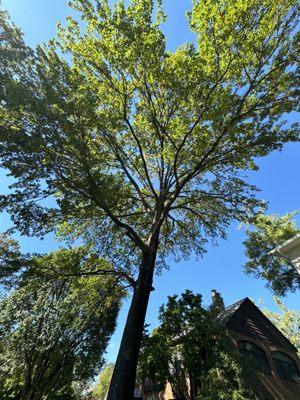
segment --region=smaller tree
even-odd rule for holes
[[[159,316],[160,324],[151,335],[145,335],[139,361],[138,374],[141,383],[148,377],[157,385],[159,389],[163,389],[167,381],[171,384],[174,394],[179,398],[184,398],[202,400],[212,400],[253,399],[257,398],[250,389],[250,381],[241,356],[234,348],[232,343],[224,331],[224,327],[218,322],[218,311],[214,309],[209,310],[203,307],[201,295],[193,293],[187,290],[180,297],[176,296],[169,297],[166,305],[161,306]]]
[[[261,309],[264,313],[274,324],[294,345],[297,349],[300,354],[300,312],[295,310],[291,310],[286,307],[283,302],[282,302],[276,297],[274,298],[280,312],[274,312],[270,311],[265,308]]]
[[[176,381],[176,377],[172,373],[171,369],[175,370],[174,361],[172,358],[172,349],[166,338],[162,329],[158,326],[150,335],[146,328],[144,332],[138,365],[137,372],[137,379],[138,383],[143,384],[149,379],[155,384],[156,390],[160,391],[164,390],[167,382],[170,382],[173,386],[173,392]]]
[[[88,383],[104,363],[103,355],[110,337],[114,330],[122,296],[124,293],[115,277],[109,274],[100,276],[88,275],[98,269],[109,270],[109,265],[83,247],[66,250],[62,249],[43,256],[36,256],[31,259],[30,268],[25,268],[23,262],[17,263],[22,266],[15,275],[19,275],[14,290],[10,290],[0,303],[0,399],[5,400],[11,399],[30,400],[65,400],[76,399],[72,386],[74,382]],[[2,254],[11,254],[11,260],[17,260],[18,252],[15,242],[9,242],[12,247],[3,250]],[[80,270],[89,276],[80,276]]]
[[[245,268],[246,274],[252,274],[267,281],[267,286],[271,288],[275,294],[281,296],[285,295],[287,291],[294,291],[300,288],[300,276],[291,263],[286,257],[278,252],[271,252],[277,247],[300,232],[294,220],[296,213],[292,212],[281,217],[277,215],[268,215],[260,214],[254,219],[252,227],[247,230],[247,238],[244,242],[245,248],[245,253],[248,258]]]
[[[114,363],[110,363],[106,365],[105,365],[102,369],[98,379],[98,382],[93,391],[93,395],[96,399],[101,400],[105,400],[109,387],[114,367]]]

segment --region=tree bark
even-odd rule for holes
[[[154,250],[144,252],[142,261],[130,308],[128,314],[117,359],[109,389],[107,400],[133,400],[136,376],[136,370],[143,332],[147,308],[150,295],[152,288],[153,276],[157,249],[157,245]]]

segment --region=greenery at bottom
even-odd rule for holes
[[[112,375],[113,374],[114,364],[110,363],[104,366],[99,376],[98,381],[96,385],[93,390],[93,395],[96,399],[101,400],[105,400],[106,394],[107,394]]]
[[[165,389],[166,381],[170,383],[175,397],[202,400],[253,400],[259,398],[252,391],[255,375],[246,363],[244,358],[234,347],[218,317],[220,310],[215,308],[207,309],[202,305],[202,296],[187,290],[180,296],[170,296],[166,305],[161,306],[159,314],[160,325],[151,334],[145,333],[138,366],[138,380],[141,384],[145,382],[152,383],[161,390]]]
[[[9,282],[13,286],[6,291],[0,303],[0,400],[70,400],[78,398],[84,387],[90,385],[92,379],[104,364],[104,353],[109,339],[114,330],[122,296],[124,292],[115,277],[109,274],[98,276],[90,275],[80,276],[80,271],[88,274],[99,267],[103,272],[110,267],[94,254],[90,254],[86,248],[80,247],[72,249],[62,249],[46,255],[28,258],[24,264],[21,259],[13,264],[19,267],[12,269],[16,276]],[[2,236],[2,261],[10,259],[16,261],[19,255],[17,245],[10,240],[6,240],[6,247]],[[5,280],[7,284],[9,274],[5,273]]]

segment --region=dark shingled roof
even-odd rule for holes
[[[295,347],[284,335],[262,312],[248,297],[242,299],[226,308],[220,313],[218,319],[229,329],[265,342],[269,344],[272,344],[285,349],[298,352]]]
[[[227,307],[219,314],[218,319],[222,324],[226,325],[227,322],[233,314],[237,311],[240,306],[247,298],[244,298],[240,300]]]

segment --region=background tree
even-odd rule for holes
[[[16,288],[9,291],[0,303],[0,397],[4,400],[13,399],[30,400],[55,399],[59,400],[76,398],[72,387],[75,381],[87,385],[104,362],[103,356],[110,336],[114,330],[120,305],[120,300],[124,293],[116,278],[109,275],[105,276],[64,277],[81,269],[86,273],[101,265],[101,269],[109,268],[107,264],[92,255],[84,248],[75,248],[71,250],[62,249],[44,256],[33,257],[31,268],[23,273]],[[64,274],[63,278],[59,273]]]
[[[151,334],[145,329],[142,342],[137,370],[137,383],[144,386],[147,382],[154,387],[156,391],[161,391],[165,389],[167,382],[170,382],[175,390],[178,382],[178,377],[174,374],[171,373],[171,364],[174,369],[174,359],[172,359],[171,347],[166,338],[162,329],[158,328],[152,331]]]
[[[110,363],[106,365],[102,368],[102,369],[99,376],[98,381],[93,391],[93,396],[97,399],[101,400],[105,400],[109,387],[110,382],[112,377],[114,367],[114,363]]]
[[[202,297],[186,290],[180,297],[176,296],[169,297],[166,305],[161,306],[159,316],[160,325],[151,334],[146,336],[143,342],[138,367],[138,374],[139,380],[142,384],[148,377],[159,390],[163,390],[167,382],[171,384],[175,397],[188,399],[211,400],[253,399],[257,398],[249,388],[251,381],[249,371],[224,330],[223,326],[218,319],[218,312],[204,308],[202,304]],[[252,375],[256,374],[251,370]]]
[[[300,312],[295,310],[290,310],[286,307],[282,301],[275,297],[275,301],[278,307],[279,312],[273,312],[268,310],[264,307],[261,309],[264,313],[274,324],[294,345],[297,349],[300,354]]]
[[[247,238],[244,242],[246,255],[248,258],[245,268],[246,273],[261,277],[267,281],[267,285],[278,295],[285,295],[287,291],[294,291],[300,288],[300,276],[288,258],[278,253],[271,253],[271,251],[300,232],[293,218],[297,213],[290,213],[281,217],[277,215],[268,215],[260,214],[254,219],[253,226],[247,230]]]
[[[209,238],[225,237],[228,225],[235,219],[243,221],[253,214],[260,203],[254,198],[255,188],[247,183],[243,171],[257,168],[254,160],[299,138],[297,126],[286,123],[283,118],[297,108],[297,56],[299,5],[298,0],[194,1],[188,19],[197,42],[184,44],[174,51],[167,50],[165,38],[160,28],[165,18],[159,0],[131,0],[127,6],[121,1],[111,7],[107,0],[71,0],[70,4],[78,11],[83,23],[68,17],[67,26],[60,29],[57,41],[32,51],[25,46],[18,30],[3,18],[1,28],[1,47],[6,56],[1,60],[0,137],[1,164],[15,179],[10,194],[0,198],[0,207],[10,213],[16,226],[25,235],[42,235],[62,222],[64,231],[81,235],[92,243],[117,266],[117,272],[133,286],[133,296],[110,388],[109,400],[131,399],[134,390],[136,369],[147,307],[155,269],[162,266],[167,255],[187,257],[191,254],[201,255]],[[43,199],[55,195],[56,204],[52,207]],[[56,48],[68,57],[62,58]]]

